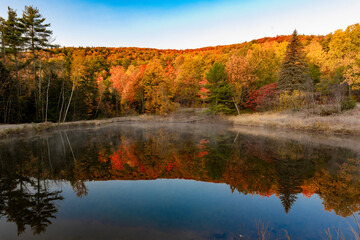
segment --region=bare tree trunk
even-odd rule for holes
[[[5,45],[4,38],[2,35],[2,55],[4,68],[6,65],[6,54]]]
[[[72,118],[73,119],[75,119],[77,105],[75,104],[73,105]],[[74,96],[73,97],[75,102],[78,100],[78,92],[74,92]]]
[[[74,91],[76,82],[77,82],[77,78],[75,76],[74,78],[73,85],[71,93],[67,107],[64,115],[63,122],[67,121],[66,120],[67,114],[70,106]]]
[[[6,120],[6,110],[7,112],[5,97],[3,97],[3,101],[4,113],[4,121],[2,122],[7,123],[5,122]]]
[[[8,123],[10,122],[11,108],[11,102],[12,102],[10,97],[9,97],[6,104],[6,115],[5,122]]]
[[[62,80],[62,85],[58,101],[57,109],[59,110],[59,118],[58,123],[60,123],[62,114],[63,104],[64,100],[63,93],[64,95],[64,90],[65,80],[64,73],[63,60],[61,63],[61,72],[63,73]],[[60,105],[60,101],[61,103],[61,108]]]
[[[6,106],[7,106],[6,111],[7,111],[6,113],[6,117],[5,122],[8,123],[10,122],[11,108],[11,99],[9,98],[7,103]]]
[[[18,114],[17,119],[18,117],[18,122],[20,122],[20,86],[18,72],[18,66],[17,55],[16,53],[14,54],[15,64],[16,77],[17,87],[17,94],[18,110]]]
[[[43,102],[44,102],[43,99],[41,92],[42,84],[42,60],[41,62],[42,55],[42,51],[40,54],[40,61],[39,78],[39,91],[40,105],[42,120],[43,121],[44,121],[44,117]]]
[[[36,55],[34,47],[34,45],[32,46],[33,50],[32,52],[33,56],[33,63],[34,77],[35,82],[36,80]]]
[[[35,85],[35,100],[36,114],[36,118],[38,118],[40,114],[39,111],[40,113],[39,105],[40,107],[40,89],[39,84],[37,80],[36,67],[36,56],[34,44],[32,42],[32,46],[33,64],[34,81]]]
[[[235,106],[238,113],[239,116],[240,114],[240,112],[238,107],[236,103],[234,98],[232,98]]]
[[[49,90],[51,82],[51,77],[49,77],[48,82],[47,90],[46,95],[46,109],[45,118],[45,122],[47,122],[48,110],[48,104],[49,94]]]
[[[59,123],[61,122],[63,110],[65,102],[65,95],[64,90],[62,90],[61,99],[62,97],[61,102],[61,107],[59,113],[59,118],[58,123]]]
[[[4,123],[7,123],[7,118],[9,106],[10,100],[10,99],[9,97],[6,101],[4,96],[3,100],[4,98]]]
[[[59,96],[58,107],[59,109],[60,102],[61,100],[61,106],[59,112],[59,116],[58,123],[62,122],[61,121],[62,113],[64,105],[65,98],[64,96],[65,92],[64,94],[64,89],[65,79],[63,78],[62,86],[61,91]]]
[[[11,109],[11,103],[12,103],[10,98],[8,108],[7,119],[7,123],[11,122],[10,121]]]

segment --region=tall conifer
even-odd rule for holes
[[[210,104],[212,112],[216,113],[220,112],[225,113],[230,113],[234,111],[232,104],[232,100],[233,94],[232,88],[227,82],[227,75],[225,71],[225,65],[221,63],[215,63],[209,70],[206,76],[207,83],[205,86],[209,91],[207,100]]]
[[[278,88],[281,90],[293,91],[294,90],[308,90],[311,86],[311,80],[302,50],[302,46],[299,40],[298,35],[296,29],[293,33],[285,54],[284,59],[282,63],[278,81]]]
[[[46,24],[44,23],[46,19],[40,14],[38,8],[31,6],[25,6],[25,9],[23,13],[22,22],[26,30],[25,35],[26,47],[32,52],[33,58],[33,69],[35,85],[37,88],[36,95],[35,93],[36,99],[37,113],[40,114],[40,109],[42,109],[42,96],[41,91],[42,85],[41,80],[41,71],[40,74],[40,78],[37,80],[37,70],[36,61],[37,57],[35,52],[51,46],[50,42],[50,38],[52,34],[52,31],[48,29],[50,26],[50,24]],[[41,58],[40,61],[41,64]]]
[[[48,29],[50,26],[50,24],[45,24],[44,22],[46,19],[42,17],[42,16],[39,12],[38,8],[34,8],[33,6],[25,6],[25,11],[24,9],[22,21],[24,26],[26,30],[25,35],[25,39],[28,49],[32,51],[33,57],[34,69],[35,79],[36,77],[36,51],[50,46],[50,36],[52,35],[52,31]]]
[[[6,21],[1,16],[0,18],[0,31],[1,37],[0,35],[1,47],[1,52],[3,64],[5,67],[6,63],[6,51],[5,34],[5,27]]]
[[[24,32],[24,26],[21,22],[17,15],[16,11],[15,11],[9,7],[8,8],[8,18],[4,26],[4,41],[6,42],[7,46],[7,51],[14,56],[15,68],[15,73],[17,85],[17,90],[18,112],[18,121],[20,121],[20,86],[18,70],[18,54],[19,54],[22,49],[23,51],[24,43],[25,41],[23,36]]]

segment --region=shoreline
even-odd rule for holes
[[[360,135],[352,135],[326,134],[320,134],[312,132],[306,131],[301,132],[287,131],[289,129],[277,129],[274,132],[273,129],[265,127],[249,127],[234,125],[230,130],[236,133],[243,135],[261,137],[268,138],[276,140],[293,141],[300,143],[310,143],[314,146],[326,145],[332,147],[340,147],[345,149],[349,149],[354,152],[360,155]]]
[[[59,130],[67,130],[79,128],[85,128],[89,127],[94,128],[102,126],[107,126],[112,124],[133,123],[161,123],[184,124],[190,124],[205,123],[213,123],[217,122],[228,123],[227,119],[212,116],[208,115],[201,115],[185,116],[177,114],[173,114],[168,116],[155,115],[151,115],[143,114],[145,115],[129,116],[119,117],[106,119],[94,120],[85,120],[69,122],[59,123],[48,122],[36,123],[8,124],[0,124],[0,140],[14,137],[33,137],[49,132]]]
[[[290,130],[300,132],[308,132],[328,134],[360,136],[360,106],[358,105],[355,109],[341,113],[328,116],[323,116],[301,112],[270,112],[246,114],[228,117],[228,120],[234,124],[234,126],[253,127],[258,127],[272,129]]]
[[[175,112],[167,116],[143,114],[145,115],[128,116],[105,119],[97,120],[88,120],[60,123],[47,122],[43,123],[7,124],[0,124],[0,139],[21,136],[21,137],[36,136],[43,133],[55,130],[63,130],[87,127],[95,128],[100,126],[104,126],[112,124],[131,123],[161,123],[186,124],[190,123],[194,124],[215,123],[228,124],[234,127],[247,127],[272,130],[288,130],[297,132],[318,133],[335,135],[354,136],[360,136],[360,105],[356,109],[339,114],[328,116],[311,115],[304,112],[270,112],[246,114],[235,116],[213,116],[205,113],[204,109],[200,109],[194,110],[192,109],[179,112]]]

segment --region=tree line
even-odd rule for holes
[[[0,18],[1,50],[2,60],[0,64],[0,118],[2,122],[7,123],[52,121],[59,122],[120,116],[130,114],[152,113],[157,114],[166,114],[180,107],[208,107],[213,113],[232,114],[239,114],[245,111],[260,111],[310,108],[320,114],[330,114],[351,108],[355,105],[360,90],[360,24],[354,24],[343,30],[338,30],[325,36],[310,36],[298,35],[296,31],[292,35],[260,39],[240,44],[185,50],[161,50],[145,48],[72,48],[53,45],[51,26],[36,7],[26,5],[21,17],[9,6],[7,19]],[[320,111],[315,106],[324,106]]]

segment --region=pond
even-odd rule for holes
[[[239,129],[224,125],[176,124],[149,125],[135,124],[124,124],[93,129],[84,129],[60,131],[45,134],[40,137],[3,140],[0,144],[0,239],[243,239],[330,239],[329,234],[335,239],[339,235],[355,240],[360,207],[360,154],[354,140],[292,133]]]

